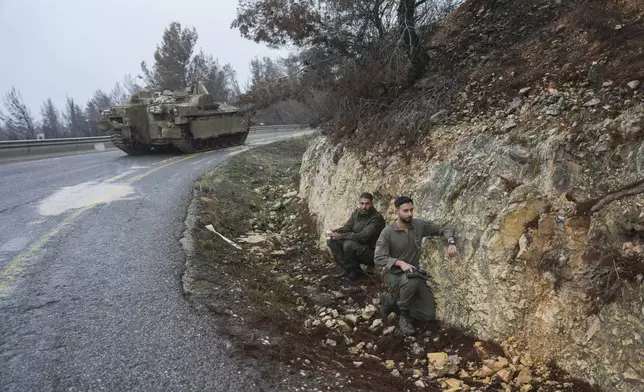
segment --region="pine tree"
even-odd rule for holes
[[[59,111],[55,106],[51,98],[48,98],[43,104],[41,109],[42,123],[41,129],[44,134],[46,139],[58,138],[63,136],[64,132],[63,126],[61,120],[61,115]]]

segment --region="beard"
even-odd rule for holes
[[[407,217],[405,218],[399,217],[400,220],[405,223],[411,223],[411,222],[413,218],[413,216],[409,216],[411,217]]]
[[[362,215],[367,215],[369,213],[369,209],[359,209],[359,214]]]

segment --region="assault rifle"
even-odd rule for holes
[[[411,270],[407,273],[407,278],[410,279],[420,279],[424,281],[428,281],[432,284],[436,284],[436,283],[433,278],[427,272],[427,271],[421,268],[413,266],[411,266]]]

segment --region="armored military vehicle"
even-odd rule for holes
[[[131,155],[138,155],[177,149],[185,153],[193,153],[244,144],[250,130],[250,119],[237,108],[223,103],[215,102],[202,83],[198,83],[185,90],[156,92],[142,91],[134,94],[124,104],[103,110],[99,124],[99,130],[111,133],[112,142],[118,148]]]

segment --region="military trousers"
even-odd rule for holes
[[[412,318],[422,321],[430,321],[436,319],[436,308],[434,295],[429,286],[422,279],[408,279],[405,273],[395,274],[386,270],[382,277],[395,297],[397,306],[403,311],[408,310]]]
[[[371,266],[373,266],[374,250],[367,245],[351,240],[332,240],[327,240],[327,244],[337,264],[346,270],[359,268],[360,264]]]

